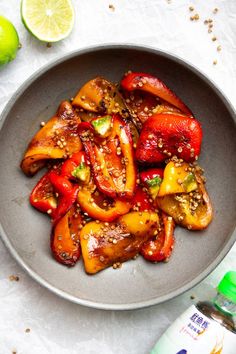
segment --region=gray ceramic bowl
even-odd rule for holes
[[[92,48],[73,53],[48,65],[30,78],[18,91],[10,101],[2,116],[3,125],[0,134],[0,164],[1,168],[0,179],[0,196],[1,236],[8,249],[21,266],[37,281],[58,295],[77,303],[88,306],[105,309],[135,309],[159,303],[171,298],[191,288],[211,272],[227,253],[235,241],[236,199],[236,139],[235,116],[232,108],[220,91],[203,75],[190,65],[175,57],[155,49],[133,46],[118,45]],[[180,96],[192,110],[202,124],[204,135],[202,152],[200,162],[206,171],[208,190],[214,206],[214,221],[205,232],[190,232],[178,227],[176,231],[176,243],[173,255],[169,263],[151,264],[144,261],[140,256],[137,260],[126,262],[120,270],[107,269],[94,276],[85,275],[82,260],[73,268],[68,268],[57,263],[51,256],[49,245],[50,223],[48,219],[30,206],[28,200],[29,194],[38,179],[39,175],[31,179],[24,176],[19,167],[23,152],[31,138],[37,130],[41,121],[46,120],[54,113],[59,103],[63,99],[72,97],[83,83],[97,75],[101,75],[113,81],[120,81],[121,75],[129,69],[151,73],[158,76]]]

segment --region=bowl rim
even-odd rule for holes
[[[70,301],[74,303],[92,308],[107,310],[130,310],[139,309],[159,304],[166,301],[174,298],[189,290],[206,278],[216,267],[220,263],[230,250],[236,241],[236,229],[234,228],[229,239],[212,263],[207,266],[199,275],[179,288],[167,294],[148,300],[129,303],[115,304],[110,304],[81,299],[66,292],[49,283],[49,282],[32,270],[17,252],[0,223],[0,236],[4,244],[12,256],[28,275],[41,285],[55,294],[62,298]],[[213,80],[203,73],[196,67],[184,59],[169,52],[146,45],[139,45],[131,43],[118,44],[116,43],[108,43],[106,44],[87,46],[77,50],[68,53],[58,58],[52,60],[40,68],[25,80],[15,92],[7,103],[2,112],[0,119],[0,131],[3,127],[6,119],[15,102],[26,90],[32,83],[49,70],[58,65],[66,61],[81,55],[106,50],[122,50],[126,49],[130,50],[144,51],[164,57],[173,61],[185,67],[191,71],[210,86],[213,90],[221,99],[236,123],[236,112],[230,101]]]

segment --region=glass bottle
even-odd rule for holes
[[[236,279],[236,271],[231,271],[226,273],[217,288],[217,295],[211,302],[205,301],[201,301],[187,309],[167,330],[160,338],[151,352],[151,354],[236,354]]]

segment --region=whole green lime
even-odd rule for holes
[[[1,66],[9,62],[14,59],[15,59],[18,49],[19,45],[19,39],[18,34],[15,28],[11,22],[9,20],[2,16],[0,16],[0,66]]]

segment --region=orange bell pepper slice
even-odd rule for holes
[[[46,162],[50,159],[65,159],[69,155],[82,149],[82,145],[79,137],[77,131],[78,126],[81,121],[69,102],[64,100],[60,105],[56,115],[51,118],[35,135],[28,146],[21,164],[21,168],[24,173],[29,176],[33,176],[40,169],[45,166]]]
[[[128,213],[131,207],[131,203],[130,202],[118,199],[111,200],[107,200],[105,195],[97,191],[98,192],[93,193],[90,189],[85,187],[79,190],[77,200],[82,210],[88,214],[91,217],[97,220],[108,222],[110,222],[114,220],[118,217],[127,213]],[[106,206],[105,208],[104,203]]]
[[[78,260],[80,256],[81,252],[80,247],[80,240],[79,236],[81,231],[80,226],[82,222],[82,218],[79,212],[78,213],[74,204],[69,211],[60,219],[52,231],[51,238],[51,249],[54,257],[58,262],[68,266],[74,266]]]

